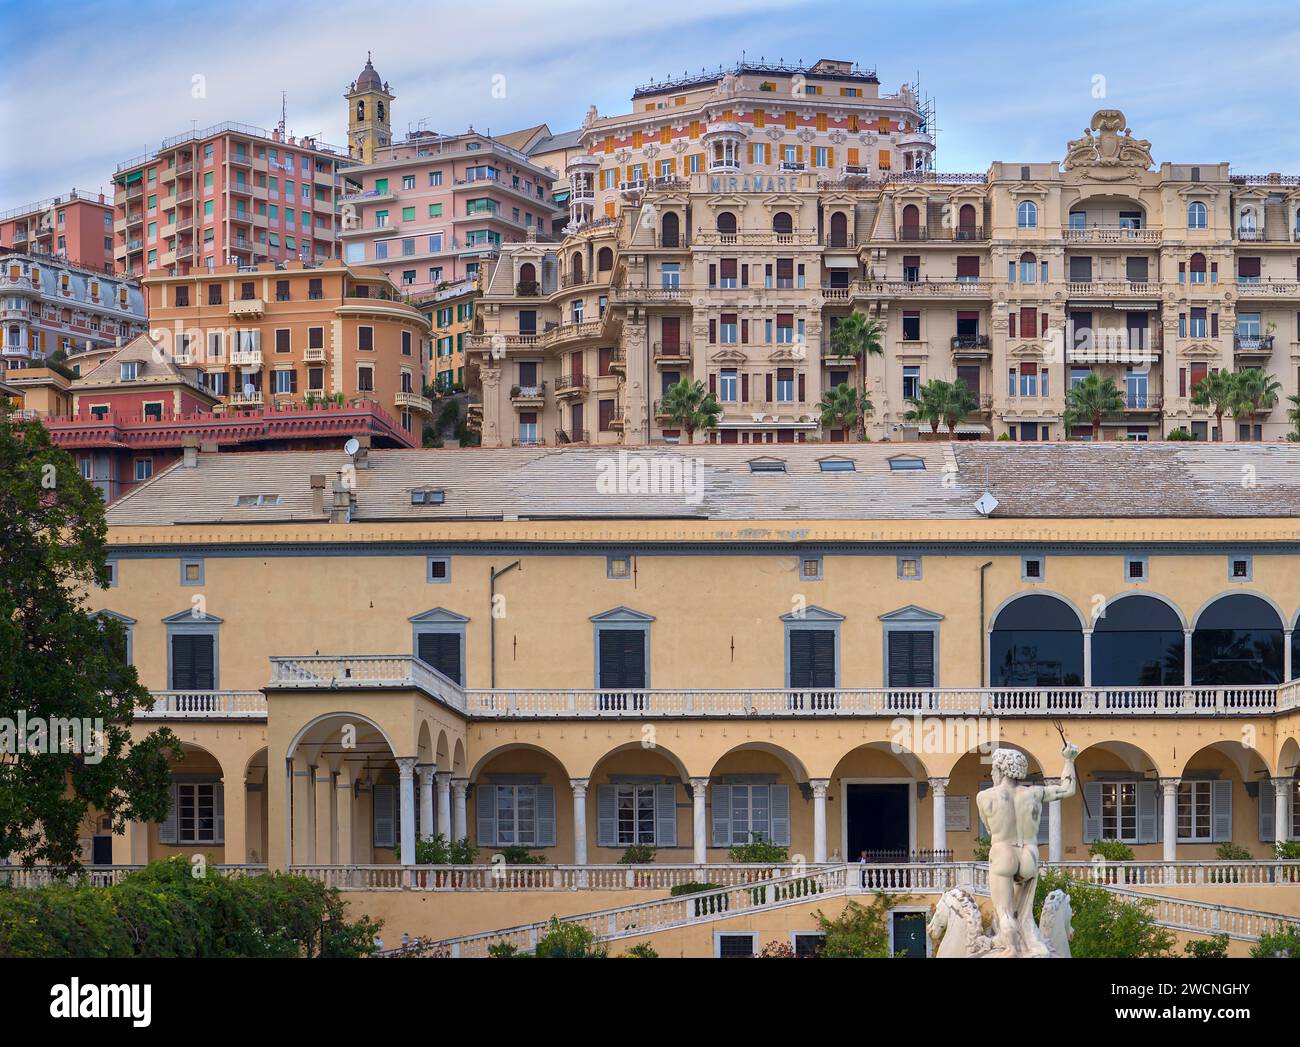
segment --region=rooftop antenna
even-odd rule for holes
[[[982,495],[974,504],[975,510],[982,516],[987,518],[995,511],[999,504],[997,499],[992,495],[990,490],[988,466],[986,462],[985,473],[985,491]]]
[[[278,128],[282,137],[286,134],[287,101],[287,92],[282,90],[282,104],[281,115]]]

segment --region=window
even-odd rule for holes
[[[1177,837],[1179,842],[1209,842],[1213,839],[1212,822],[1212,789],[1216,783],[1209,780],[1199,781],[1182,780],[1177,789]]]
[[[891,472],[912,471],[924,471],[926,467],[923,459],[914,457],[902,456],[889,459],[889,468]]]
[[[1193,201],[1188,205],[1187,214],[1187,224],[1189,229],[1203,229],[1207,227],[1207,209],[1205,203],[1198,201]]]
[[[712,804],[712,846],[729,847],[762,840],[782,846],[789,846],[789,786],[752,780],[723,784],[714,784],[709,791]]]
[[[645,844],[662,847],[676,846],[676,826],[675,787],[672,783],[655,782],[651,783],[619,783],[600,785],[597,790],[598,828],[598,847],[625,847],[635,844]]]
[[[357,387],[359,392],[372,392],[374,388],[373,368],[366,366],[358,367],[358,378]]]
[[[204,561],[200,559],[183,559],[180,563],[180,584],[184,586],[199,586],[204,584]]]
[[[291,351],[290,329],[276,329],[275,334],[275,352],[280,353],[287,353]]]
[[[785,474],[786,470],[786,465],[783,460],[769,459],[757,459],[749,462],[749,466],[751,474]]]
[[[177,782],[172,785],[172,805],[167,819],[160,825],[159,838],[161,843],[189,844],[204,843],[222,843],[224,839],[224,808],[223,785],[218,782]]]
[[[1253,579],[1253,569],[1252,558],[1249,554],[1229,557],[1229,579],[1235,581],[1249,581]]]
[[[251,507],[273,506],[279,504],[280,498],[279,494],[248,494],[237,496],[235,506],[244,508]]]
[[[132,381],[137,379],[139,372],[139,363],[136,361],[121,362],[120,369],[120,377],[122,381]]]
[[[1132,556],[1125,559],[1125,580],[1131,582],[1148,581],[1148,564],[1146,556]]]
[[[632,577],[632,564],[630,556],[622,555],[612,555],[607,557],[607,578],[614,579],[627,579]]]
[[[1138,842],[1138,821],[1137,782],[1101,782],[1100,786],[1101,802],[1100,816],[1101,828],[1101,838],[1134,843]]]
[[[192,611],[187,609],[164,620],[168,634],[168,689],[179,691],[210,691],[219,687],[217,646],[218,630],[221,620],[210,615],[195,617]]]
[[[819,468],[821,472],[852,472],[856,471],[856,466],[854,461],[850,459],[824,459],[819,462]],[[834,385],[844,383],[831,383]]]
[[[517,846],[535,848],[555,846],[555,786],[536,783],[500,783],[475,787],[479,846],[494,847]]]
[[[757,950],[757,932],[735,933],[726,933],[718,932],[715,936],[715,958],[754,958]]]
[[[445,494],[443,490],[417,489],[410,492],[410,504],[415,505],[437,505],[444,504],[445,500]]]
[[[1045,563],[1043,557],[1022,557],[1022,566],[1021,573],[1022,581],[1043,581],[1045,570]]]
[[[902,390],[904,399],[917,399],[920,394],[920,366],[904,366],[903,371]],[[891,460],[891,469],[893,465]]]
[[[1022,201],[1017,208],[1017,224],[1019,228],[1026,229],[1036,228],[1038,223],[1038,208],[1032,201]]]
[[[135,480],[138,482],[149,479],[153,474],[153,462],[152,458],[138,458],[134,460],[134,470]]]
[[[373,351],[374,347],[374,340],[373,336],[374,330],[372,326],[359,326],[357,333],[358,336],[357,347],[359,351]]]
[[[921,558],[914,556],[898,556],[897,561],[897,577],[902,580],[920,580],[922,576]]]
[[[800,578],[804,581],[822,580],[823,562],[821,556],[806,556],[800,558]]]

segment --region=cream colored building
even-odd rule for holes
[[[857,362],[830,354],[831,330],[854,311],[884,325],[883,352],[865,363],[871,440],[915,438],[908,399],[929,379],[964,382],[981,406],[958,427],[960,437],[1036,441],[1090,436],[1090,425],[1065,433],[1066,390],[1093,370],[1113,379],[1124,395],[1123,410],[1102,419],[1104,439],[1159,440],[1180,427],[1199,440],[1218,436],[1214,414],[1191,403],[1195,386],[1212,371],[1260,368],[1278,380],[1277,404],[1243,418],[1224,417],[1224,440],[1280,439],[1289,429],[1285,398],[1300,391],[1300,193],[1294,175],[1234,175],[1227,164],[1153,163],[1150,143],[1134,137],[1120,111],[1100,110],[1060,162],[994,162],[984,173],[952,174],[932,170],[933,138],[911,87],[887,98],[805,94],[790,102],[788,82],[769,89],[743,71],[681,93],[638,93],[636,113],[616,118],[589,117],[582,139],[589,152],[569,160],[571,219],[563,243],[507,245],[487,279],[470,356],[481,387],[483,444],[676,442],[685,436],[657,408],[665,388],[683,377],[703,382],[723,403],[717,443],[839,441],[841,433],[823,430],[817,403],[830,386],[855,381]],[[869,130],[877,108],[895,112],[878,118],[891,132]]]

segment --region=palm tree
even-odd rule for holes
[[[943,417],[949,432],[949,439],[955,439],[955,425],[979,408],[979,400],[961,380],[945,384],[947,388],[944,402]]]
[[[868,398],[859,399],[857,391],[851,386],[845,383],[826,390],[817,406],[820,412],[820,423],[828,429],[840,428],[847,442],[849,429],[857,422],[860,413],[870,415],[875,408]]]
[[[1294,395],[1288,397],[1288,401],[1292,406],[1288,409],[1287,416],[1288,420],[1294,427],[1294,431],[1288,435],[1288,440],[1300,441],[1300,394]]]
[[[905,414],[905,420],[928,423],[931,429],[932,435],[937,436],[939,425],[943,421],[945,408],[949,398],[948,383],[937,379],[928,381],[920,388],[918,397],[910,397],[906,399],[914,408]]]
[[[857,385],[859,402],[866,402],[866,360],[869,355],[883,355],[883,327],[878,321],[869,319],[863,314],[855,312],[843,319],[831,330],[830,351],[832,355],[842,358],[851,356],[857,358]],[[860,411],[858,419],[859,441],[866,441],[865,413]]]
[[[1224,414],[1230,412],[1237,392],[1237,381],[1231,373],[1222,371],[1214,371],[1206,376],[1193,390],[1191,401],[1194,405],[1210,408],[1216,419],[1218,441],[1222,441],[1223,437],[1222,421]]]
[[[1259,414],[1266,413],[1276,406],[1281,383],[1274,376],[1256,368],[1249,368],[1234,374],[1234,380],[1237,386],[1237,395],[1233,410],[1234,419],[1239,423],[1243,420],[1249,421]]]
[[[698,430],[708,431],[715,429],[722,411],[721,405],[714,394],[706,390],[702,382],[683,379],[666,389],[661,404],[661,411],[686,431],[688,442],[693,444],[694,433]]]
[[[1067,431],[1084,419],[1092,426],[1092,438],[1095,442],[1101,439],[1102,416],[1122,411],[1125,405],[1125,398],[1111,377],[1103,378],[1093,371],[1067,391],[1064,419]]]

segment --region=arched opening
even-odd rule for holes
[[[1207,209],[1205,203],[1198,201],[1193,201],[1188,205],[1187,214],[1187,224],[1189,229],[1204,229],[1207,225]]]
[[[268,862],[269,845],[268,832],[268,751],[263,747],[250,758],[244,772],[245,790],[245,842],[246,854],[242,857],[234,854],[231,848],[227,847],[226,862],[231,863],[246,862],[252,864]]]
[[[843,211],[836,211],[830,215],[830,246],[837,248],[848,248],[847,217]]]
[[[1160,600],[1146,594],[1130,594],[1110,601],[1094,626],[1091,648],[1093,686],[1126,687],[1180,686],[1184,684],[1184,662],[1185,634],[1182,622],[1174,609]]]
[[[1192,254],[1189,265],[1190,277],[1192,283],[1204,283],[1206,279],[1206,257],[1202,254],[1198,252]]]
[[[639,743],[629,743],[607,753],[598,760],[588,776],[587,821],[590,842],[595,849],[590,860],[595,863],[617,863],[630,846],[653,846],[659,853],[655,857],[661,861],[690,861],[692,841],[691,805],[684,784],[688,777],[683,763],[676,755],[659,745],[647,749]],[[677,858],[667,854],[675,849],[681,849]]]
[[[1253,847],[1257,857],[1272,857],[1273,822],[1276,811],[1271,771],[1259,753],[1236,740],[1224,740],[1208,744],[1191,755],[1179,772],[1175,814],[1175,836],[1181,858],[1213,858],[1215,844],[1229,842]]]
[[[725,235],[734,235],[737,230],[737,220],[734,213],[727,211],[723,211],[718,214],[716,220],[716,227],[718,232]]]
[[[245,862],[245,855],[226,856],[225,803],[227,789],[232,783],[217,756],[201,746],[185,741],[180,760],[172,764],[168,814],[163,821],[148,824],[149,843],[148,852],[152,860],[199,852],[212,855],[215,862]],[[242,780],[229,789],[232,800],[243,795]]]
[[[918,783],[928,782],[928,773],[923,761],[904,745],[881,741],[857,746],[840,758],[831,774],[827,805],[828,838],[832,847],[848,861],[866,860],[870,864],[909,862],[913,860],[920,841],[931,841],[932,830],[928,815],[930,804],[925,805],[925,818],[920,810]]]
[[[365,119],[365,104],[364,100],[358,100],[356,104],[356,118],[358,122],[363,122]]]
[[[1023,201],[1018,205],[1017,212],[1017,224],[1019,228],[1036,228],[1037,224],[1038,210],[1036,204],[1031,201]]]
[[[581,283],[583,280],[583,258],[581,252],[576,252],[571,256],[570,273],[571,278],[574,283]]]
[[[976,214],[975,206],[968,203],[962,205],[959,210],[957,231],[959,240],[975,240],[977,235]]]
[[[920,212],[918,206],[909,203],[903,207],[901,225],[903,240],[916,240],[920,238]]]
[[[530,851],[558,849],[545,857],[548,862],[562,862],[572,860],[574,834],[572,793],[567,770],[553,754],[530,744],[508,744],[493,750],[478,761],[471,776],[472,798],[468,829],[475,846],[488,850],[488,855],[507,848],[520,848]]]
[[[599,251],[597,257],[597,268],[599,272],[607,272],[612,270],[613,262],[613,253],[611,248],[607,247],[602,247]]]
[[[992,731],[992,736],[988,741],[978,740],[978,747],[965,752],[949,771],[944,805],[946,821],[950,827],[946,833],[947,848],[953,852],[953,860],[964,861],[973,859],[977,840],[990,835],[982,821],[977,802],[978,793],[993,786],[991,771],[991,751],[995,748],[1015,749],[1025,756],[1028,769],[1027,782],[1041,784],[1044,777],[1041,761],[1025,746],[1012,743]],[[1050,824],[1049,808],[1044,806],[1041,813],[1037,841],[1040,846],[1047,844]],[[964,736],[959,735],[957,740],[969,745],[973,740],[969,728]],[[934,802],[931,796],[929,805],[932,818]],[[922,803],[923,817],[926,804]]]
[[[990,686],[1007,688],[1081,686],[1084,680],[1082,624],[1075,610],[1059,597],[1034,593],[1014,599],[1000,610],[994,620],[989,642]]]
[[[748,743],[732,749],[718,759],[711,770],[708,801],[710,808],[710,847],[725,849],[762,841],[790,848],[791,853],[813,854],[812,825],[808,822],[792,823],[792,812],[805,806],[795,801],[800,798],[799,783],[807,782],[808,776],[803,764],[787,750],[771,743]]]
[[[1193,686],[1264,685],[1281,683],[1283,676],[1283,624],[1277,613],[1264,599],[1247,593],[1236,593],[1218,598],[1198,615],[1193,636],[1192,659],[1192,682]]]
[[[1037,274],[1037,263],[1036,256],[1031,252],[1026,251],[1021,254],[1019,261],[1019,279],[1021,283],[1035,283]]]
[[[665,247],[678,247],[680,236],[680,220],[676,212],[669,211],[664,214],[661,226],[661,245]]]
[[[791,234],[793,231],[793,218],[788,212],[783,211],[774,213],[773,220],[773,231],[777,234]]]
[[[530,291],[535,291],[537,282],[536,272],[536,268],[534,264],[530,262],[524,262],[519,266],[518,275],[518,282],[520,289],[523,293],[530,293]]]
[[[1063,801],[1063,825],[1066,849],[1080,839],[1084,847],[1073,850],[1086,855],[1089,845],[1100,840],[1116,840],[1129,845],[1158,843],[1160,831],[1160,772],[1150,754],[1129,742],[1105,741],[1084,747],[1076,761],[1076,777],[1079,784],[1078,794]],[[1156,857],[1148,851],[1145,857]]]

